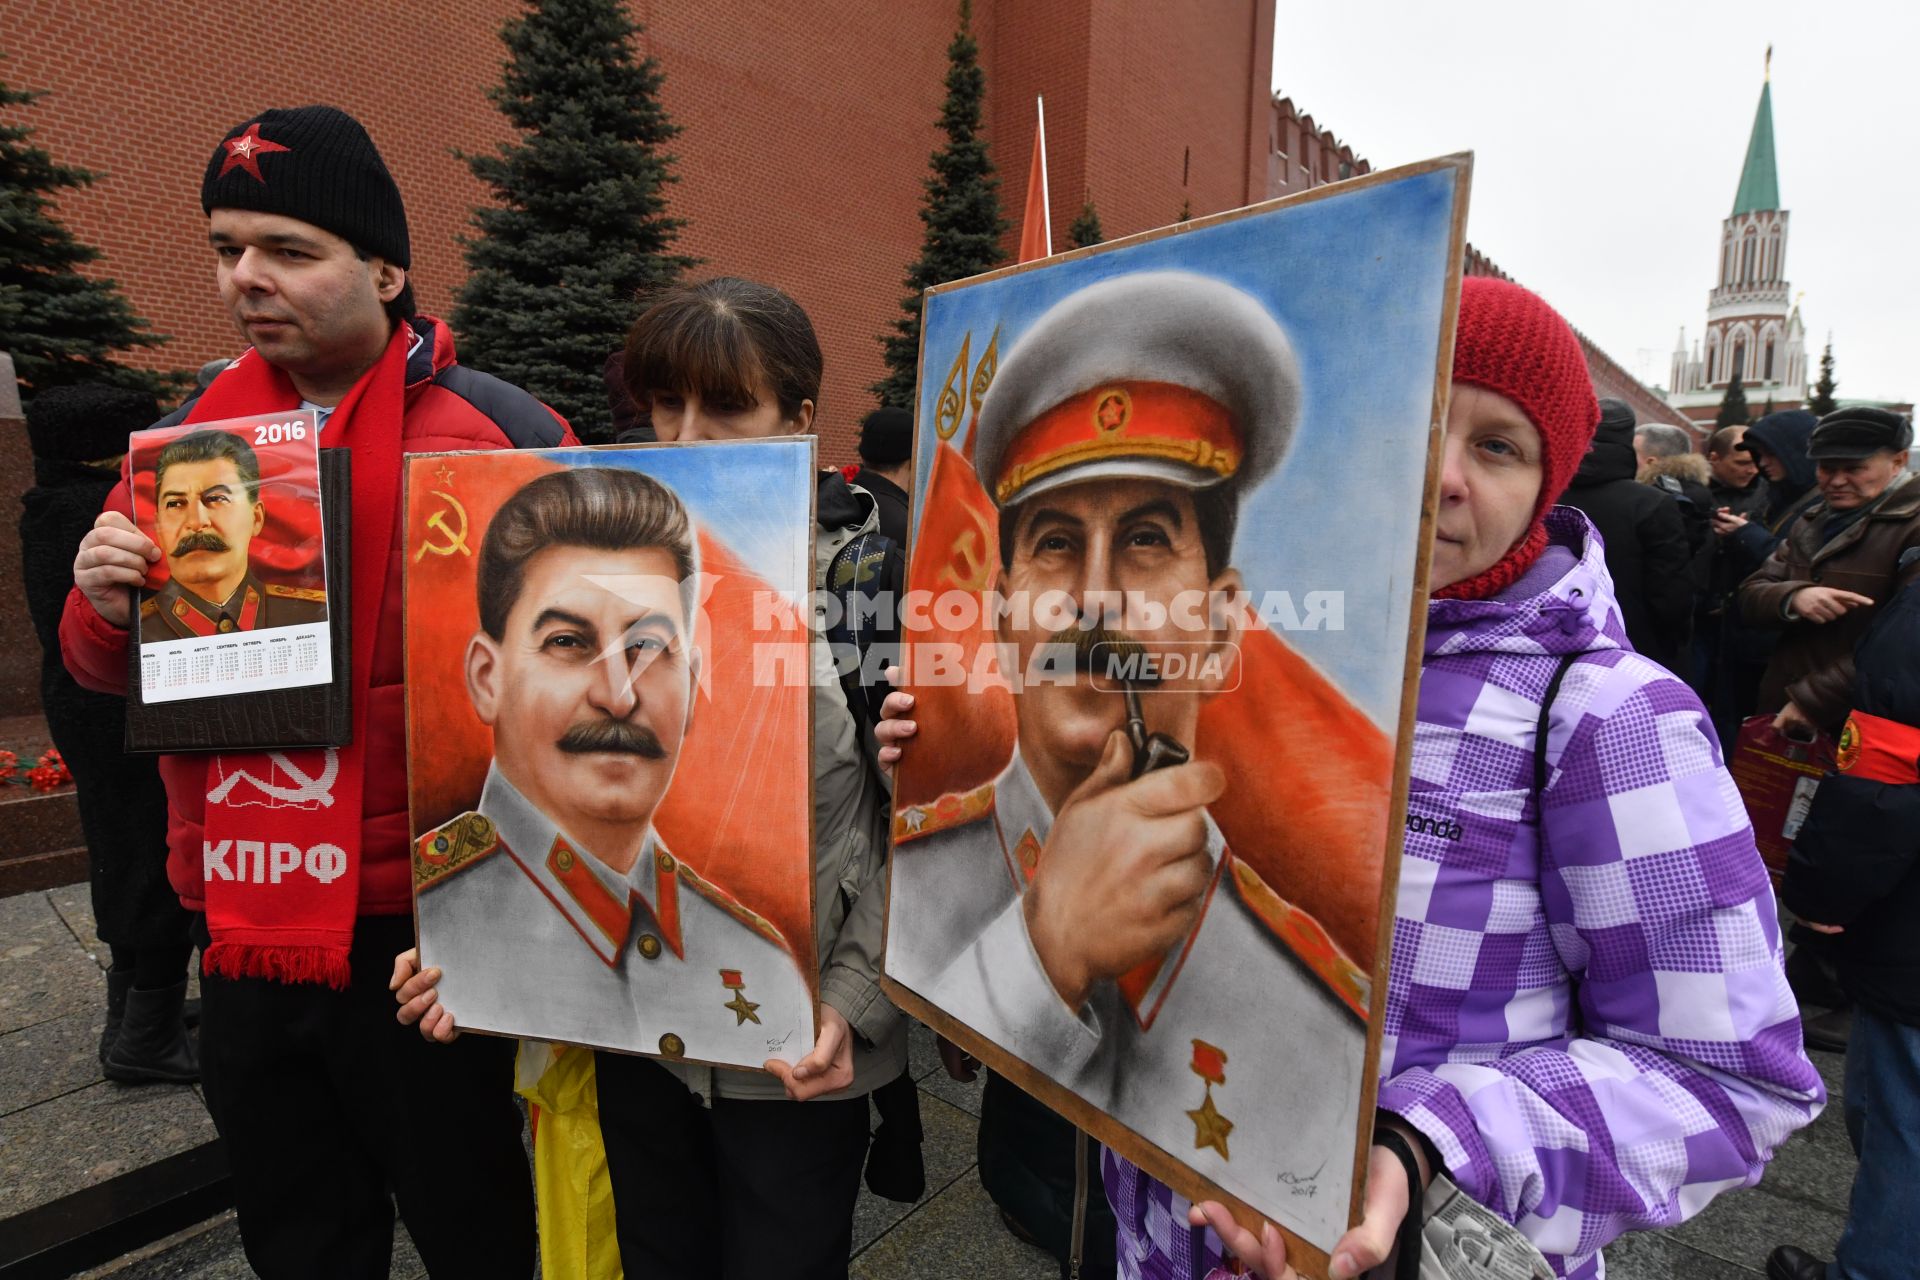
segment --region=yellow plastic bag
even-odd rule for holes
[[[516,1090],[534,1106],[534,1165],[543,1280],[623,1280],[608,1166],[599,1123],[594,1057],[590,1050],[523,1039],[516,1058]]]

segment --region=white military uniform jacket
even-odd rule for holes
[[[579,848],[496,770],[490,770],[478,808],[419,838],[415,851],[416,904],[423,965],[441,967],[440,1000],[461,1027],[659,1055],[663,1058],[758,1068],[771,1057],[797,1062],[814,1044],[813,996],[793,956],[774,927],[680,864],[651,831],[631,873],[620,877]]]
[[[1258,1203],[1286,1205],[1283,1224],[1328,1246],[1345,1226],[1367,1028],[1276,935],[1270,917],[1290,910],[1229,850],[1209,817],[1207,849],[1215,871],[1195,928],[1155,965],[1098,986],[1084,1009],[1069,1009],[1044,973],[1027,932],[1021,897],[1052,826],[1052,815],[1018,752],[997,781],[972,792],[901,810],[896,819],[886,967],[888,974],[1229,1191]]]

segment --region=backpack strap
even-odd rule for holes
[[[1533,749],[1533,790],[1536,797],[1543,793],[1548,779],[1547,751],[1552,707],[1568,671],[1581,655],[1576,652],[1561,655],[1541,701]]]
[[[877,646],[888,647],[884,655],[890,661],[896,660],[900,631],[899,606],[906,558],[897,544],[881,533],[870,531],[856,535],[835,554],[825,572],[825,589],[840,599],[839,621],[826,629],[826,638],[834,647],[836,660],[850,648],[860,659],[857,668],[841,674],[842,689],[858,726],[866,730],[879,721],[879,706],[891,688],[882,677],[869,686],[864,680],[870,652]]]

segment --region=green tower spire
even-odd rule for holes
[[[1770,97],[1770,80],[1764,84],[1756,113],[1732,215],[1780,208]]]

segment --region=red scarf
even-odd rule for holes
[[[207,971],[227,978],[256,977],[285,982],[317,982],[343,989],[350,983],[350,951],[357,912],[371,667],[398,506],[406,359],[414,335],[404,323],[397,327],[381,357],[334,409],[321,434],[322,447],[352,450],[351,622],[352,742],[338,749],[223,753],[210,762],[204,828],[204,898],[211,943],[202,957]],[[250,350],[212,383],[189,412],[188,423],[297,409],[303,399],[286,374]],[[221,786],[242,770],[256,780],[276,780],[271,788]]]

